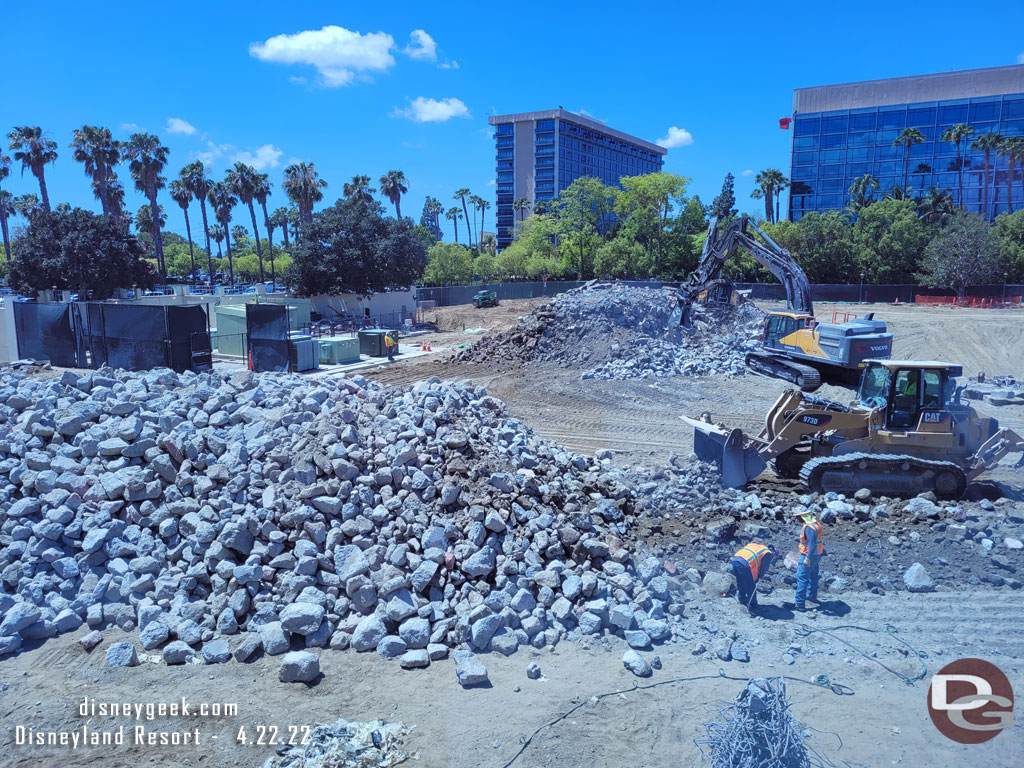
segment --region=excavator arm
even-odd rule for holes
[[[685,284],[680,287],[677,300],[681,311],[680,325],[692,325],[692,306],[701,293],[722,284],[721,269],[740,247],[747,250],[755,260],[772,273],[784,286],[790,308],[794,311],[813,315],[813,306],[809,280],[788,251],[777,244],[744,214],[719,233],[717,217],[711,219],[700,262]],[[763,242],[751,235],[747,229],[752,229],[762,238]]]

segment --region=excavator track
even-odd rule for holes
[[[906,455],[852,453],[838,456],[819,457],[808,460],[800,470],[800,480],[809,491],[821,493],[833,492],[851,495],[861,488],[868,488],[873,494],[892,496],[912,496],[932,490],[939,498],[960,499],[966,491],[968,479],[961,466],[951,462],[928,460]]]
[[[759,374],[788,381],[796,385],[804,392],[813,392],[821,386],[821,374],[814,367],[795,362],[782,356],[756,352],[746,354],[745,362],[748,368]]]

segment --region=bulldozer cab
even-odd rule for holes
[[[962,374],[962,366],[932,361],[870,360],[863,371],[858,400],[862,406],[883,411],[885,428],[893,430],[909,430],[946,432],[952,430],[952,410],[957,409],[955,379]]]

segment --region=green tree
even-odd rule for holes
[[[390,170],[385,175],[380,176],[379,182],[381,194],[387,197],[391,203],[395,206],[396,218],[401,218],[400,202],[402,197],[408,190],[408,183],[404,173],[399,170]]]
[[[439,216],[444,213],[443,206],[440,201],[429,195],[425,198],[420,220],[420,226],[424,227],[431,233],[434,242],[440,241],[443,236],[439,221]]]
[[[699,196],[695,195],[682,205],[682,209],[673,228],[680,230],[682,234],[692,235],[706,231],[708,226],[707,218]]]
[[[289,236],[289,222],[288,209],[283,206],[276,208],[271,217],[271,223],[273,227],[281,229],[285,251],[290,249]]]
[[[958,123],[945,130],[940,139],[945,142],[952,143],[956,146],[957,155],[954,166],[958,174],[958,203],[961,208],[965,207],[963,188],[963,172],[964,164],[962,150],[964,141],[974,134],[974,129],[966,123]]]
[[[605,187],[604,195],[599,195],[594,205],[598,232],[603,235],[606,223],[610,220],[609,214],[613,209],[628,236],[638,241],[648,253],[648,274],[660,274],[666,259],[664,244],[664,234],[673,209],[683,203],[689,177],[664,172],[620,178],[622,190],[618,191]]]
[[[874,193],[880,189],[879,180],[870,174],[865,174],[853,180],[848,190],[850,199],[847,205],[847,210],[854,215],[858,214],[860,210],[874,201]]]
[[[774,168],[769,168],[756,174],[755,182],[758,186],[754,191],[760,195],[751,194],[756,199],[763,199],[765,203],[765,218],[770,224],[778,223],[781,193],[789,183],[787,179],[782,172]]]
[[[1024,209],[1020,209],[1012,213],[1005,213],[996,217],[992,227],[992,234],[999,252],[999,257],[1003,264],[1010,281],[1018,283],[1024,282]]]
[[[83,293],[90,290],[96,298],[108,298],[119,288],[132,286],[151,287],[153,277],[142,258],[143,250],[137,239],[129,233],[126,223],[79,208],[68,209],[63,208],[50,212],[40,209],[31,214],[29,226],[13,244],[13,257],[9,265],[10,284],[17,292],[29,295],[51,287]]]
[[[346,182],[343,186],[343,193],[345,197],[351,200],[369,204],[373,202],[372,196],[377,190],[370,186],[371,182],[369,175],[354,175],[351,182]]]
[[[858,263],[871,279],[881,283],[912,283],[925,247],[931,239],[932,229],[917,216],[915,203],[910,200],[884,200],[870,204],[861,210],[852,230],[854,249]]]
[[[255,201],[259,203],[263,215],[267,238],[268,257],[271,265],[271,280],[276,285],[276,271],[273,247],[273,230],[274,226],[268,211],[267,202],[272,190],[272,185],[267,174],[258,172],[254,177],[253,188],[253,194]],[[258,242],[257,254],[262,264],[262,245]]]
[[[479,276],[482,282],[486,283],[491,281],[496,275],[497,268],[495,258],[487,253],[482,253],[473,260],[473,271],[475,275]]]
[[[208,193],[208,199],[217,221],[221,226],[226,247],[229,278],[229,285],[234,286],[235,282],[231,243],[231,233],[229,229],[233,209],[239,202],[226,180],[222,182],[215,182],[211,184]]]
[[[614,193],[595,177],[581,177],[574,180],[561,194],[557,202],[557,216],[559,227],[559,252],[567,267],[572,264],[572,269],[581,279],[585,279],[592,274],[593,259],[596,249],[602,241],[598,232],[599,222],[613,210]]]
[[[718,218],[720,222],[724,222],[728,219],[736,217],[737,213],[734,189],[734,176],[731,172],[726,174],[723,183],[720,194],[713,199],[710,215]]]
[[[191,192],[188,187],[182,179],[178,178],[171,181],[168,188],[169,193],[171,197],[179,206],[182,210],[185,218],[188,246],[191,259],[191,269],[190,273],[192,282],[196,283],[196,275],[193,246],[188,209],[193,197]]]
[[[1002,274],[1003,262],[997,240],[992,234],[985,219],[976,213],[957,210],[951,220],[926,247],[918,276],[929,287],[951,287],[955,289],[959,298],[963,298],[969,285],[983,283],[997,278]]]
[[[56,161],[57,157],[57,145],[55,141],[44,136],[39,126],[17,126],[8,134],[9,144],[9,149],[14,150],[13,159],[22,163],[22,174],[27,167],[36,178],[39,184],[43,210],[49,213],[51,209],[45,178],[45,166]]]
[[[15,211],[28,220],[34,212],[41,209],[39,197],[32,193],[28,193],[15,197],[12,202]]]
[[[487,210],[491,208],[491,204],[488,200],[478,197],[477,200],[477,205],[481,215],[480,228],[481,237],[483,237],[485,229],[485,215]]]
[[[649,258],[649,254],[640,243],[628,236],[618,236],[602,244],[596,251],[594,262],[595,273],[600,276],[608,276],[619,278],[632,279],[638,275],[638,271]]]
[[[989,201],[990,195],[989,172],[991,165],[991,155],[993,151],[999,152],[1004,138],[999,134],[991,131],[981,135],[971,143],[971,149],[983,151],[983,217],[988,220],[990,213]]]
[[[207,171],[201,161],[195,161],[184,166],[179,173],[179,177],[186,187],[200,204],[206,248],[208,259],[208,268],[211,284],[214,272],[212,258],[211,237],[206,208],[209,192],[210,182]]]
[[[463,213],[456,207],[454,206],[449,208],[445,214],[445,217],[449,220],[453,222],[454,236],[454,242],[458,244],[458,220],[463,219]]]
[[[225,237],[223,229],[216,227],[210,234],[211,239],[218,245],[218,262],[223,261],[223,253],[221,248],[221,244]],[[211,286],[212,284],[213,276],[215,271],[212,262],[210,268],[210,272]],[[218,269],[220,268],[220,264],[218,264]]]
[[[474,275],[474,261],[472,252],[464,246],[456,243],[450,243],[438,242],[429,249],[423,279],[424,283],[431,285],[458,285],[471,283]]]
[[[84,125],[80,128],[74,130],[70,147],[73,151],[73,159],[77,162],[83,163],[86,175],[91,178],[94,195],[100,200],[102,210],[105,215],[121,215],[121,209],[112,207],[109,185],[117,179],[114,168],[121,162],[121,144],[113,138],[110,130],[104,127]]]
[[[157,192],[165,186],[166,179],[161,175],[167,161],[169,150],[156,135],[145,133],[137,133],[132,135],[123,149],[125,155],[129,160],[129,168],[137,190],[145,194],[152,210],[158,210]],[[164,265],[160,223],[158,218],[154,216],[152,234],[159,273],[162,280],[166,279],[166,270]]]
[[[851,283],[860,273],[853,240],[851,225],[839,212],[829,211],[824,213],[812,212],[802,217],[796,225],[796,245],[791,247],[784,245],[794,253],[812,283]],[[785,233],[775,232],[773,236],[781,234],[780,240],[784,242],[789,239]]]
[[[312,221],[312,215],[313,205],[323,199],[322,189],[327,187],[327,182],[319,177],[313,163],[300,162],[286,167],[283,174],[283,182],[282,186],[288,197],[298,207],[298,216],[301,221],[308,223]]]
[[[302,239],[294,245],[292,255],[293,263],[284,275],[284,280],[300,295],[355,293],[364,294],[413,285],[425,273],[427,249],[409,218],[396,219],[385,217],[383,205],[373,199],[368,203],[356,199],[344,198],[317,214],[313,221],[307,224]]]
[[[911,127],[907,127],[893,140],[892,146],[903,146],[903,189],[906,190],[908,186],[908,179],[910,152],[912,146],[918,144],[925,142],[925,136],[919,129]]]
[[[529,211],[531,207],[530,201],[526,198],[519,198],[512,202],[513,211],[518,213],[520,222],[524,221],[527,211]]]
[[[477,250],[480,251],[480,235],[477,229],[477,214],[481,208],[481,204],[485,202],[479,195],[471,195],[468,199],[474,210],[473,221],[473,234],[477,244]]]

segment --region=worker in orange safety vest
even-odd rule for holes
[[[800,509],[792,514],[802,520],[802,526],[799,547],[799,555],[796,576],[797,581],[795,599],[795,608],[799,611],[805,611],[807,599],[818,604],[819,568],[819,560],[824,553],[822,525],[813,514],[805,509]]]
[[[397,346],[397,342],[394,337],[393,331],[386,331],[384,339],[388,360],[389,362],[393,362]]]
[[[751,542],[735,553],[731,560],[731,569],[736,579],[737,593],[737,600],[747,607],[749,613],[753,615],[758,606],[756,593],[757,583],[767,572],[775,554],[773,549],[769,546],[755,542]]]

